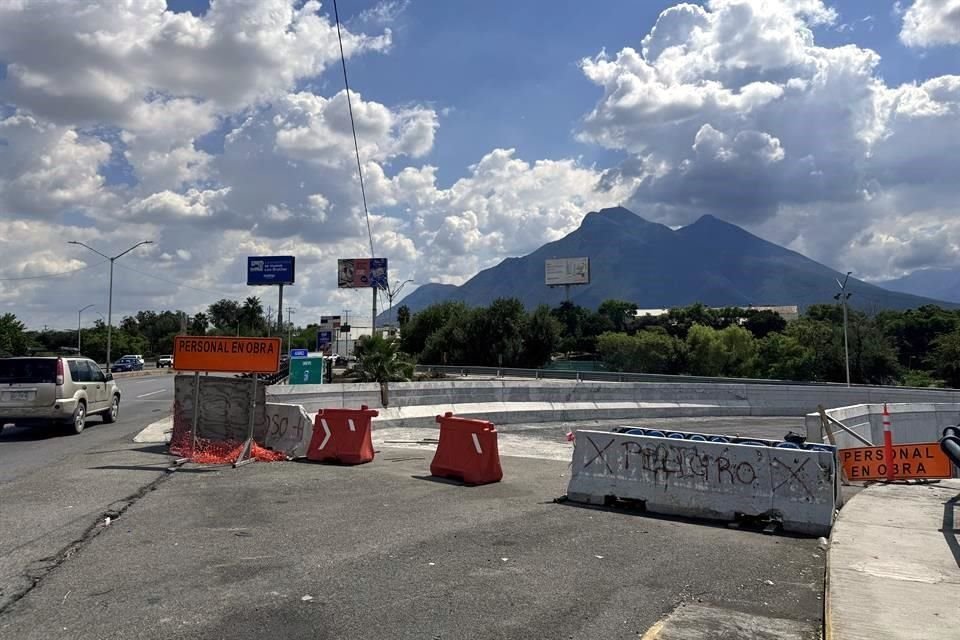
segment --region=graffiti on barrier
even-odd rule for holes
[[[768,449],[759,447],[750,450],[748,461],[742,451],[732,455],[728,447],[719,448],[715,445],[702,448],[697,444],[635,440],[625,441],[614,439],[596,441],[590,436],[585,436],[591,452],[585,457],[581,470],[611,476],[624,475],[645,477],[657,484],[667,486],[674,484],[699,486],[706,490],[727,487],[750,486],[757,492],[767,488],[770,493],[787,492],[813,500],[815,496],[807,466],[812,458],[792,456],[786,451],[771,456]]]

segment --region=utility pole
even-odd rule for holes
[[[267,309],[266,318],[267,337],[272,336],[272,305],[268,305]]]
[[[292,308],[288,307],[287,311],[288,313],[288,343],[287,345],[288,349],[287,354],[290,355],[292,344],[292,331],[293,327],[292,322],[292,314],[294,314],[296,310]]]
[[[81,316],[82,312],[94,306],[93,304],[89,304],[84,307],[78,310],[78,320],[77,343],[77,351],[78,355],[81,355]]]
[[[834,296],[835,299],[841,302],[843,311],[843,325],[844,347],[845,359],[846,381],[847,386],[851,387],[848,339],[848,301],[852,293],[846,291],[846,287],[850,276],[852,272],[848,271],[842,283],[838,278],[836,281],[841,291]]]
[[[342,325],[347,325],[345,326],[350,327],[349,316],[352,310],[348,309],[343,310],[344,315],[344,319]],[[344,339],[344,351],[349,351],[350,332],[348,330],[347,335]],[[339,331],[338,334],[339,337]]]
[[[114,262],[119,258],[142,245],[153,244],[153,241],[145,240],[137,243],[120,253],[114,256],[108,256],[82,242],[76,241],[68,241],[68,244],[73,244],[82,246],[107,259],[110,263],[110,270],[108,296],[107,340],[106,353],[107,367],[109,371],[111,360],[112,318],[112,300],[113,284]]]

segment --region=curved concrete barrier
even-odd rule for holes
[[[798,385],[596,382],[544,380],[442,380],[389,384],[390,411],[396,411],[396,419],[404,418],[404,411],[417,407],[435,407],[438,413],[464,405],[488,405],[481,414],[472,409],[470,414],[496,421],[491,415],[497,404],[510,406],[500,417],[501,423],[548,421],[560,419],[590,419],[589,411],[595,411],[597,418],[645,417],[643,414],[617,412],[674,407],[677,413],[661,412],[656,416],[802,416],[815,410],[818,405],[835,406],[882,402],[960,402],[960,390],[922,390],[891,387],[831,387]],[[372,383],[355,384],[307,385],[274,385],[267,390],[271,401],[300,404],[310,413],[325,408],[368,406],[382,409],[379,385]],[[561,409],[567,410],[580,417],[557,417]]]

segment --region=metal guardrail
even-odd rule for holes
[[[506,368],[496,367],[448,365],[416,365],[416,372],[423,374],[437,374],[467,376],[486,376],[500,378],[523,378],[610,382],[690,383],[711,384],[747,384],[785,386],[846,387],[846,383],[797,381],[744,378],[711,377],[701,376],[657,374],[599,371],[570,371],[547,369]],[[871,385],[855,384],[851,387],[864,388],[883,388],[883,385]],[[924,387],[895,387],[899,389],[907,389],[930,390]]]
[[[258,381],[265,385],[271,385],[276,384],[286,379],[289,375],[289,365],[281,365],[280,369],[277,373],[271,374],[262,374],[258,376]],[[236,377],[245,378],[250,378],[252,374],[242,374]]]

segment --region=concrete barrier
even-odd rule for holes
[[[759,446],[585,430],[577,430],[567,495],[570,500],[591,504],[604,504],[612,498],[642,502],[646,510],[662,514],[725,520],[733,520],[742,516],[768,517],[781,521],[784,530],[812,535],[827,535],[832,525],[839,496],[835,449],[821,446],[821,450],[775,448],[772,441],[750,439]]]
[[[255,426],[254,437],[255,441],[272,450],[282,452],[291,458],[298,458],[306,455],[312,434],[313,424],[311,416],[299,405],[267,402],[265,410],[266,417],[265,422]]]
[[[960,424],[960,402],[940,403],[913,402],[909,403],[887,403],[894,443],[937,442],[945,426]],[[883,403],[868,403],[837,407],[826,410],[826,414],[842,423],[877,446],[883,444]],[[823,442],[827,440],[821,429],[819,413],[808,413],[805,418],[808,441]],[[835,426],[833,430],[839,448],[861,447],[865,445]]]
[[[528,380],[442,380],[390,384],[390,410],[402,411],[411,407],[434,406],[447,410],[463,405],[479,406],[490,403],[516,408],[489,419],[501,424],[559,420],[556,410],[558,406],[585,407],[588,402],[601,412],[598,417],[631,417],[616,412],[634,406],[675,406],[679,411],[660,415],[679,416],[726,415],[759,416],[801,416],[815,410],[818,405],[839,406],[866,403],[907,401],[920,402],[960,402],[960,391],[932,389],[928,390],[890,387],[837,387],[795,385],[595,382]],[[269,399],[277,402],[301,404],[310,413],[325,407],[335,408],[368,406],[382,409],[379,386],[373,383],[356,384],[306,385],[275,385],[268,388]],[[427,420],[405,426],[429,426]],[[577,419],[590,419],[582,412]],[[688,406],[693,413],[685,413]]]
[[[199,376],[199,414],[197,424],[197,437],[220,441],[241,441],[246,440],[249,428],[252,394],[251,381],[233,377],[213,376]],[[194,376],[189,374],[176,375],[174,383],[174,440],[182,430],[189,432],[192,426],[194,402]],[[265,391],[263,386],[258,386],[254,419],[255,430],[264,430],[266,424]]]

